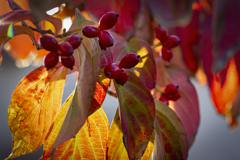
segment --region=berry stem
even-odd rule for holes
[[[160,94],[161,96],[163,93],[163,92],[156,84],[155,88]]]
[[[107,90],[107,92],[109,95],[114,97],[117,98],[117,94],[109,90]]]
[[[151,48],[153,49],[159,46],[162,46],[162,43],[160,41],[159,43],[152,45]]]

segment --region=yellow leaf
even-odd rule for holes
[[[21,80],[12,95],[10,104],[8,110],[8,123],[13,137],[12,152],[7,159],[30,153],[38,149],[42,145],[49,130],[61,105],[62,95],[65,81],[66,73],[66,68],[62,66],[58,66],[48,71],[43,66],[34,70]]]

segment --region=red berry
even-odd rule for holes
[[[65,42],[69,42],[72,46],[74,50],[75,49],[79,47],[81,43],[82,39],[82,38],[76,35],[71,35],[73,36],[68,36],[65,40]]]
[[[176,92],[178,93],[168,96],[169,101],[170,100],[175,101],[179,99],[181,97],[179,92]]]
[[[99,36],[98,34],[99,42],[99,43],[102,49],[107,49],[105,48],[109,47],[113,46],[114,42],[112,35],[106,31],[100,31]]]
[[[128,80],[128,76],[125,70],[123,69],[122,69],[120,74],[119,74],[117,78],[115,78],[116,83],[121,84],[119,85],[124,85],[127,81]]]
[[[61,56],[66,58],[67,57],[73,54],[73,49],[72,45],[68,42],[61,42],[58,47],[57,53]]]
[[[166,41],[168,37],[167,34],[167,32],[165,28],[161,26],[159,26],[155,28],[155,31],[154,29],[157,39],[161,41],[162,43]]]
[[[72,55],[66,58],[63,58],[62,56],[61,61],[64,67],[65,66],[67,68],[73,69],[73,67],[75,63],[74,55],[73,57]]]
[[[98,36],[100,31],[98,27],[97,29],[97,27],[92,25],[88,25],[88,26],[83,27],[82,31],[83,35],[89,38],[93,38]]]
[[[168,48],[162,47],[162,56],[163,60],[168,61],[170,61],[171,60],[173,56],[172,51],[167,49]]]
[[[110,79],[114,79],[118,77],[121,72],[121,68],[120,65],[119,65],[116,63],[111,63],[113,64],[109,64],[104,68],[104,72],[105,76],[109,78]]]
[[[165,87],[164,92],[164,94],[167,96],[176,94],[177,92],[178,94],[178,86],[173,84],[169,84]]]
[[[58,56],[57,52],[51,52],[47,54],[44,60],[44,66],[48,69],[50,69],[56,66],[59,60],[59,54]]]
[[[110,29],[115,25],[118,20],[119,14],[118,14],[114,12],[109,12],[105,14],[100,18],[99,24],[99,28],[102,30],[106,30]]]
[[[46,50],[55,52],[56,50],[57,52],[58,47],[58,43],[56,39],[54,37],[47,35],[43,35],[40,39],[40,43],[42,47]]]
[[[174,35],[170,35],[170,37],[169,35],[167,39],[163,44],[163,46],[169,49],[176,47],[180,44],[181,41],[178,36]]]
[[[123,57],[122,58],[120,61],[119,65],[123,68],[129,69],[134,67],[135,66],[139,63],[140,57],[138,54],[134,53],[130,53],[128,54]]]
[[[159,99],[159,100],[168,105],[169,105],[169,100],[165,94],[162,94],[160,98]]]

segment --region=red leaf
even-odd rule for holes
[[[123,141],[128,154],[129,159],[140,159],[145,151],[153,131],[154,118],[155,114],[155,108],[153,98],[149,90],[145,86],[143,82],[136,76],[132,72],[127,71],[128,76],[128,80],[123,86],[116,83],[114,83],[120,106],[121,125],[123,132]]]
[[[194,0],[187,0],[183,1],[179,0],[167,0],[169,1],[161,0],[157,0],[159,1],[153,0],[148,0],[146,1],[149,6],[150,10],[155,18],[156,18],[160,21],[161,25],[166,26],[175,26],[180,25],[187,24],[190,18],[191,14],[191,10],[192,4]]]
[[[179,86],[179,91],[181,98],[178,100],[174,102],[175,101],[170,101],[170,103],[169,107],[174,110],[177,115],[185,128],[187,135],[189,144],[189,148],[190,147],[194,140],[199,124],[199,106],[197,94],[195,89],[191,83],[190,82],[187,75],[179,68],[175,66],[164,66],[163,63],[162,59],[157,59],[156,64],[157,62],[157,69],[158,69],[157,73],[159,78],[157,82],[157,85],[163,88],[168,84],[175,84]],[[157,99],[159,98],[159,94],[155,95]]]

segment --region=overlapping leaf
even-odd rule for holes
[[[191,7],[194,0],[187,0],[183,1],[177,0],[167,0],[169,1],[161,0],[157,0],[159,1],[153,0],[146,0],[146,2],[148,5],[154,17],[159,21],[161,25],[174,27],[173,26],[188,24],[187,23],[189,22],[191,15]]]
[[[80,129],[84,124],[87,118],[91,113],[89,110],[90,109],[92,100],[94,96],[95,86],[98,78],[100,66],[100,58],[101,50],[99,46],[98,42],[96,38],[90,39],[83,37],[83,41],[81,46],[77,50],[77,54],[75,53],[76,58],[79,63],[79,73],[77,85],[74,94],[72,102],[70,104],[61,128],[55,142],[53,146],[53,152],[59,145],[75,136]],[[76,16],[82,16],[75,19],[80,19],[84,18],[78,9]],[[81,23],[77,28],[83,27],[87,23]]]
[[[191,83],[190,82],[187,75],[179,68],[175,66],[164,66],[163,60],[161,59],[156,59],[157,67],[158,71],[157,72],[159,78],[157,82],[157,85],[163,88],[168,84],[173,83],[171,84],[175,84],[179,86],[179,92],[181,96],[181,98],[175,102],[171,101],[169,107],[174,110],[177,115],[181,121],[186,131],[188,139],[189,144],[189,148],[190,147],[194,140],[199,124],[200,119],[199,114],[199,106],[197,94],[195,89]],[[154,95],[158,98],[160,96],[157,94]]]
[[[120,61],[123,56],[127,54],[132,52],[136,53],[141,56],[141,59],[139,63],[132,69],[137,76],[141,79],[143,80],[143,81],[149,90],[155,88],[156,80],[156,68],[153,50],[152,50],[150,45],[146,42],[142,40],[136,38],[132,38],[128,43],[121,37],[119,35],[113,34],[113,35],[115,39],[115,43],[112,49],[113,55],[113,62],[115,62]]]
[[[174,112],[165,104],[157,100],[155,100],[156,113],[155,122],[155,128],[156,138],[154,144],[154,154],[153,159],[156,160],[162,159],[169,160],[186,160],[188,156],[188,144],[187,137],[185,129],[180,120]]]
[[[120,119],[119,112],[118,108],[116,112],[116,113],[111,125],[108,141],[107,148],[108,148],[107,153],[107,159],[110,160],[129,160],[128,155],[123,142],[123,136]],[[143,155],[141,158],[141,160],[148,160],[151,158],[153,150],[153,147],[154,131],[153,134]]]
[[[128,80],[123,86],[116,83],[114,83],[120,106],[120,114],[121,124],[123,135],[123,141],[127,151],[129,159],[140,159],[146,149],[151,136],[153,131],[154,120],[155,114],[155,108],[153,98],[150,92],[139,78],[129,71],[127,71],[128,76]]]
[[[109,126],[107,118],[102,108],[100,108],[89,117],[88,117],[85,123],[76,135],[75,137],[61,144],[56,150],[54,160],[77,159],[100,159],[98,160],[106,159],[106,148],[109,129]],[[68,107],[72,100],[73,93],[65,102],[57,115],[53,126],[51,132],[44,143],[44,151],[43,155],[41,159],[44,160],[50,160],[49,154],[50,154],[53,145],[64,119],[64,117],[68,109]]]
[[[8,111],[8,121],[11,132],[13,136],[13,141],[12,152],[8,158],[12,158],[32,152],[36,150],[41,146],[44,141],[47,134],[55,118],[56,114],[60,108],[66,73],[66,68],[60,65],[57,66],[57,67],[47,71],[45,67],[40,67],[34,70],[21,80],[12,95],[12,96]]]

